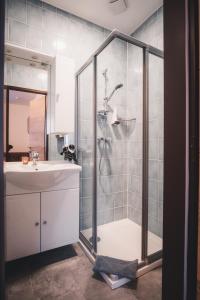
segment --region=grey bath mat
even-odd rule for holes
[[[100,273],[102,272],[109,275],[110,274],[117,275],[120,277],[125,277],[130,279],[133,280],[136,278],[136,274],[138,266],[138,260],[130,261],[126,261],[110,257],[104,256],[97,256],[96,259],[93,269],[94,272],[98,272]]]

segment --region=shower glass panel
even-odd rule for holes
[[[162,235],[163,213],[163,147],[164,139],[163,141],[164,133],[164,98],[163,91],[164,93],[163,78],[163,59],[154,55],[149,54],[149,141],[148,177],[148,188],[149,192],[148,203],[148,255],[150,255],[161,250],[162,248]]]
[[[141,250],[142,232],[141,228],[142,220],[142,125],[143,99],[143,50],[116,37],[97,57],[97,156],[96,160],[97,164],[97,254],[104,255],[127,260],[141,259]]]
[[[94,133],[93,118],[94,114],[93,112],[94,108],[93,107],[94,103],[93,98],[93,64],[91,63],[88,67],[83,70],[78,79],[78,101],[77,128],[79,128],[77,137],[78,149],[78,162],[82,167],[80,182],[80,232],[82,236],[91,247],[92,245],[92,239],[93,217],[93,190],[94,186],[93,181],[93,175],[94,161],[93,157],[94,153]]]

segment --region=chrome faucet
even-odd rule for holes
[[[30,158],[31,158],[33,163],[31,164],[34,166],[38,165],[37,164],[38,159],[39,161],[39,153],[36,151],[30,151]]]

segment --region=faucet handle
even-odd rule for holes
[[[35,151],[31,151],[30,153],[30,157],[33,159],[34,159],[38,160],[39,158],[39,152]]]

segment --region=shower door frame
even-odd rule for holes
[[[78,102],[79,94],[79,77],[84,70],[91,64],[93,65],[93,122],[94,138],[93,159],[94,163],[93,172],[93,192],[92,225],[92,245],[81,232],[81,228],[79,228],[79,238],[95,258],[97,251],[97,179],[97,159],[96,155],[97,151],[97,110],[97,57],[115,38],[117,38],[140,48],[143,50],[143,140],[142,171],[143,169],[142,178],[142,213],[141,254],[142,261],[141,266],[145,264],[151,263],[161,258],[162,256],[162,249],[148,256],[148,201],[149,203],[148,194],[148,177],[149,139],[149,53],[163,59],[164,57],[163,51],[139,41],[133,37],[120,32],[118,30],[114,30],[94,53],[76,73],[75,75],[76,85],[75,117],[75,140],[76,148],[78,145],[78,108],[79,100]]]

